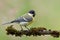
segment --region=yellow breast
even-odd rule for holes
[[[29,22],[28,23],[29,26],[32,22],[33,24],[33,20]]]

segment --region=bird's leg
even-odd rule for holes
[[[20,28],[21,26],[21,31],[23,31],[23,29],[21,25]]]
[[[29,27],[28,29],[26,25],[25,28],[27,28],[29,31]]]

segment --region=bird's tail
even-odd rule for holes
[[[1,24],[4,25],[14,23],[14,21],[10,21],[12,22],[8,22]]]
[[[11,24],[11,22],[5,22],[7,23],[3,23],[2,25]]]

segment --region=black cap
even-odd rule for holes
[[[34,10],[30,10],[29,13],[34,15],[32,16],[35,17],[35,11]]]

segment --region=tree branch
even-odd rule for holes
[[[50,35],[54,37],[59,37],[60,33],[59,31],[55,31],[55,30],[52,31],[51,29],[47,30],[46,28],[42,27],[35,28],[31,28],[28,30],[22,30],[24,31],[21,30],[19,31],[15,29],[11,26],[14,26],[12,25],[8,27],[7,26],[6,32],[7,30],[7,35],[12,34],[10,35],[20,36],[24,35],[29,36],[34,35],[32,36],[37,36],[38,35],[39,36],[44,35],[42,36],[46,35]]]

